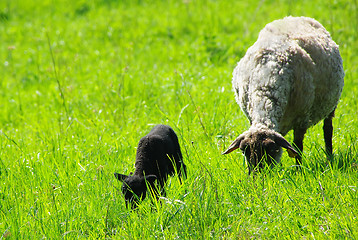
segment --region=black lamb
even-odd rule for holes
[[[117,173],[113,173],[118,180],[123,182],[122,191],[124,195],[127,208],[129,203],[133,208],[137,207],[139,201],[145,199],[147,190],[147,186],[150,186],[157,199],[158,199],[159,194],[155,185],[155,179],[158,184],[158,190],[160,191],[160,195],[165,196],[165,191],[164,187],[169,175],[173,176],[176,172],[181,183],[182,172],[186,177],[186,167],[182,160],[182,156],[177,136],[173,129],[169,126],[163,125],[156,125],[147,135],[140,139],[137,150],[135,165],[135,171],[133,175],[125,175]]]

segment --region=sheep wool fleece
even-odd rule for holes
[[[338,46],[332,39],[328,31],[316,20],[306,17],[286,17],[286,18],[274,21],[266,25],[259,34],[258,40],[248,49],[245,55],[239,62],[234,70],[232,82],[238,104],[249,120],[252,128],[268,128],[285,135],[292,129],[307,128],[317,123],[333,111],[337,105],[344,85],[344,72]]]

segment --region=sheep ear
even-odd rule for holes
[[[155,175],[147,175],[149,176],[145,176],[146,181],[150,183],[153,183],[157,178],[157,176]]]
[[[240,147],[241,142],[244,138],[245,136],[242,134],[234,140],[228,148],[227,150],[222,153],[222,154],[226,154],[230,153]]]
[[[275,140],[275,144],[276,143],[280,146],[286,149],[288,153],[289,157],[293,158],[299,156],[299,154],[296,150],[286,139],[281,136],[277,135],[274,140]]]
[[[117,173],[114,173],[115,178],[119,179],[118,180],[123,182],[128,176],[126,175],[121,174]]]

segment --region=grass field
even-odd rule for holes
[[[260,238],[296,239],[358,239],[358,233],[358,125],[357,121],[358,97],[358,4],[356,0],[250,1],[171,0],[165,1],[126,0],[56,1],[49,0],[37,1],[0,0],[0,239],[75,239],[79,238],[120,239],[233,239]],[[294,169],[295,160],[283,155],[282,164],[266,174],[259,174],[255,180],[249,177],[243,155],[238,152],[225,156],[220,155],[230,142],[249,127],[248,121],[235,102],[231,84],[232,71],[265,24],[287,15],[314,17],[324,25],[339,45],[346,73],[344,90],[334,120],[334,161],[327,166],[325,161],[322,123],[308,130],[304,144],[304,165],[302,174]],[[170,178],[167,188],[167,197],[155,206],[147,198],[137,211],[126,210],[120,189],[121,185],[113,176],[114,172],[128,173],[134,169],[135,152],[139,139],[158,123],[169,124],[177,132],[188,171],[188,178],[181,186],[177,178]],[[286,138],[292,142],[292,132]]]

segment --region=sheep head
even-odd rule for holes
[[[139,201],[144,200],[146,196],[147,186],[146,182],[152,185],[157,178],[155,175],[142,176],[136,175],[125,175],[117,173],[114,173],[115,176],[119,181],[123,182],[122,188],[122,192],[124,196],[126,204],[126,206],[131,205],[132,209],[136,208],[138,205]]]
[[[294,157],[298,156],[298,153],[293,147],[283,136],[276,132],[272,130],[262,130],[250,131],[245,132],[235,139],[228,148],[223,154],[227,154],[239,148],[243,153],[248,163],[249,169],[249,175],[254,169],[254,171],[262,169],[266,164],[270,166],[274,163],[279,163],[282,153],[282,148],[285,148],[288,152],[290,157]]]

